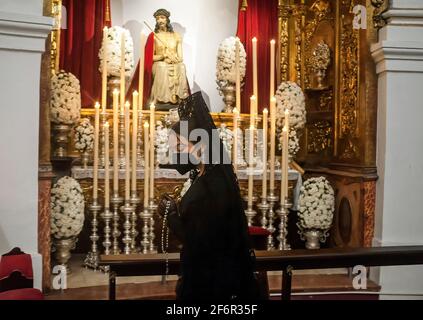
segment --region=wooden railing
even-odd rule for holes
[[[312,250],[270,251],[255,251],[256,257],[256,271],[282,271],[282,300],[290,300],[291,296],[292,270],[352,267],[358,265],[362,265],[367,267],[374,266],[390,266],[423,264],[423,246],[393,246],[391,247],[359,248],[343,248]],[[179,253],[171,253],[169,254],[141,254],[119,255],[102,255],[100,258],[100,265],[108,265],[110,269],[109,274],[109,299],[116,300],[116,277],[135,276],[160,275],[165,273],[166,263],[166,259],[168,259],[169,275],[178,274],[180,265]]]

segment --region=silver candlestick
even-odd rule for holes
[[[132,191],[132,195],[130,201],[131,204],[133,208],[133,212],[131,214],[131,234],[130,232],[131,238],[131,243],[130,245],[132,254],[133,253],[137,253],[138,251],[136,244],[136,237],[138,236],[137,225],[137,207],[140,203],[141,201],[139,197],[137,195],[136,191]]]
[[[129,200],[128,199],[122,207],[121,206],[121,211],[124,213],[125,221],[123,225],[124,229],[124,233],[123,231],[124,236],[122,242],[123,240],[124,246],[124,254],[130,254],[131,252],[131,245],[132,241],[131,234],[131,220],[130,222],[132,211],[133,213],[133,208],[131,205]]]
[[[255,196],[253,196],[252,199],[252,205],[247,207],[247,208],[245,211],[246,217],[247,215],[248,226],[252,226],[253,224],[253,220],[257,213],[253,208],[254,207],[254,203],[257,201],[257,197]],[[244,201],[248,202],[248,196],[244,196]]]
[[[137,157],[137,167],[145,166],[144,165],[144,155],[142,151],[143,149],[143,139],[142,135],[143,129],[142,118],[143,120],[143,115],[141,110],[139,110],[138,115],[138,120],[137,125],[138,123],[137,136],[137,147],[136,151]]]
[[[101,124],[100,135],[99,143],[100,147],[99,166],[102,168],[106,167],[105,166],[105,149],[104,145],[105,139],[105,135],[104,124],[106,123],[107,119],[107,112],[101,112],[101,117],[100,121],[102,125]]]
[[[110,222],[113,216],[114,215],[110,212],[109,208],[105,208],[103,215],[102,213],[102,217],[104,220],[105,225],[104,228],[104,239],[103,244],[105,251],[104,250],[105,255],[109,255],[110,253],[110,248],[112,244],[111,240],[110,239],[111,233]]]
[[[257,204],[257,208],[261,211],[262,215],[261,222],[261,226],[266,229],[267,229],[267,222],[266,215],[267,217],[267,212],[270,208],[270,206],[266,198],[260,198],[262,199],[260,203]]]
[[[149,236],[150,236],[149,232],[149,228],[151,223],[152,214],[149,209],[149,205],[148,204],[144,204],[144,208],[139,215],[143,222],[142,235],[143,233],[142,239],[140,243],[141,245],[143,255],[144,254],[148,253],[150,246]]]
[[[154,231],[154,215],[159,205],[155,204],[154,199],[150,199],[149,205],[148,208],[151,215],[149,226],[149,236],[148,241],[149,239],[149,245],[148,252],[151,253],[157,253],[157,250],[154,245],[154,240],[155,236]]]
[[[119,230],[119,208],[123,202],[123,198],[119,197],[119,193],[114,193],[110,201],[113,207],[113,227],[112,236],[113,240],[112,247],[112,254],[116,255],[121,253],[120,252],[119,243],[119,238],[121,234]]]
[[[119,113],[119,162],[120,168],[125,168],[125,121],[125,117],[124,113]]]
[[[98,262],[99,256],[97,244],[99,237],[97,233],[98,229],[98,223],[97,216],[100,210],[101,210],[101,206],[98,203],[97,199],[93,199],[93,201],[89,209],[92,213],[92,231],[90,237],[91,242],[92,242],[91,246],[91,250],[87,255],[84,261],[84,265],[91,268],[96,269],[98,268]]]
[[[270,233],[268,237],[267,250],[272,250],[275,248],[274,245],[273,235],[275,231],[274,225],[274,220],[275,214],[274,209],[275,205],[279,199],[278,196],[274,195],[274,190],[270,190],[270,193],[267,198],[269,205],[268,224],[268,225],[267,229]]]
[[[288,216],[289,210],[288,210],[291,206],[292,205],[287,198],[286,198],[284,202],[278,210],[276,211],[280,218],[279,230],[279,234],[278,238],[279,242],[279,245],[278,249],[281,250],[290,250],[291,248],[287,241],[288,227]]]

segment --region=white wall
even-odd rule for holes
[[[1,98],[0,111],[0,223],[0,255],[16,246],[33,255],[34,283],[36,287],[41,288],[41,258],[38,253],[38,176],[39,90],[41,54],[44,50],[46,37],[51,27],[51,19],[41,16],[42,0],[20,0],[16,1],[0,1],[0,94]]]
[[[379,32],[379,43],[372,47],[373,55],[377,64],[378,79],[377,163],[379,178],[377,185],[375,232],[374,244],[378,246],[403,245],[423,245],[423,216],[422,203],[423,175],[423,130],[421,129],[423,116],[423,39],[420,34],[423,23],[423,2],[412,0],[393,0],[387,13],[388,25]],[[423,266],[380,268],[378,277],[383,292],[399,293],[422,294],[419,298],[423,300]],[[388,299],[393,296],[383,296]]]
[[[143,20],[147,21],[154,29],[155,21],[153,14],[158,8],[164,8],[171,12],[170,18],[175,30],[183,36],[184,61],[186,65],[188,79],[192,92],[202,90],[209,99],[209,106],[212,111],[219,112],[224,106],[223,101],[216,88],[215,77],[215,70],[217,49],[220,42],[227,37],[236,35],[238,0],[220,0],[200,1],[190,0],[170,1],[162,0],[150,1],[128,0],[111,0],[112,24],[117,25],[123,25],[130,30],[134,41],[135,51],[135,60],[139,59],[139,34],[144,27]],[[121,17],[119,12],[123,13]]]

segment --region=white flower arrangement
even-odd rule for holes
[[[121,57],[121,43],[122,33],[124,33],[125,39],[125,75],[128,79],[131,76],[134,68],[134,51],[133,40],[129,31],[126,29],[119,26],[114,26],[108,29],[107,49],[106,50],[107,54],[106,58],[107,64],[108,76],[120,77]],[[99,71],[102,72],[103,60],[103,55],[104,45],[103,42],[98,55],[100,59]]]
[[[228,128],[226,126],[223,122],[217,130],[219,134],[220,139],[221,139],[224,146],[226,150],[230,155],[232,151],[233,137],[233,132]]]
[[[161,121],[157,121],[156,124],[155,139],[155,143],[157,155],[157,160],[160,164],[164,164],[168,163],[169,141],[169,128],[168,128],[164,126],[163,125]]]
[[[85,118],[81,119],[80,123],[75,129],[75,149],[81,152],[89,151],[93,150],[94,140],[94,128],[89,119],[88,118]]]
[[[220,43],[218,50],[216,68],[216,80],[221,95],[220,89],[224,87],[229,83],[236,84],[236,71],[235,64],[236,50],[236,45],[237,37],[228,37]],[[240,55],[239,66],[240,78],[241,84],[246,72],[246,52],[242,43],[239,40]]]
[[[80,86],[79,80],[71,73],[61,70],[61,71],[52,76],[51,83],[51,103],[50,110],[51,122],[59,124],[65,124],[72,125],[78,122],[80,118],[81,101]]]
[[[83,193],[81,187],[77,181],[71,177],[65,176],[58,180],[51,190],[51,233],[53,237],[58,239],[76,236],[81,232],[84,221],[84,208],[85,206]]]
[[[281,83],[278,88],[276,92],[276,98],[277,102],[276,111],[276,124],[280,131],[284,125],[285,109],[288,109],[290,113],[289,118],[290,129],[299,130],[304,128],[306,122],[306,118],[305,97],[303,91],[295,82],[287,81]]]
[[[323,41],[320,41],[316,46],[310,59],[310,66],[311,64],[313,70],[316,71],[322,70],[326,70],[330,62],[330,49],[328,45]]]
[[[300,147],[299,143],[299,139],[297,135],[296,130],[290,130],[288,138],[288,149],[289,157],[294,158],[298,151],[299,151]],[[283,145],[282,142],[282,134],[279,134],[279,142],[278,146],[279,150],[282,150]]]
[[[305,181],[301,188],[299,199],[299,210],[298,214],[299,220],[298,225],[300,229],[311,229],[328,230],[332,225],[335,202],[334,191],[329,182],[325,177],[317,177],[315,178],[311,178]]]

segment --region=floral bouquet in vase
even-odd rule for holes
[[[84,168],[86,168],[88,163],[90,154],[89,152],[93,150],[94,140],[94,128],[89,119],[87,118],[82,118],[80,123],[75,129],[75,149],[81,153],[81,158]]]
[[[332,225],[335,202],[334,191],[329,182],[325,177],[317,177],[306,180],[300,190],[299,205],[299,210],[298,214],[299,220],[297,224],[302,240],[306,240],[306,249],[316,249],[320,248],[320,242],[324,243],[328,235],[328,231]]]

